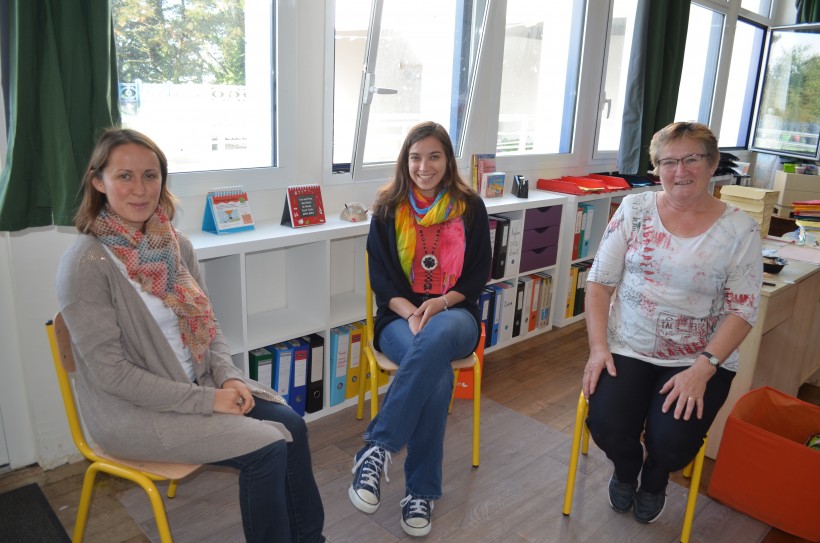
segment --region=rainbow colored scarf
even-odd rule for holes
[[[416,248],[416,224],[425,227],[452,221],[450,226],[442,230],[440,242],[441,250],[439,260],[442,270],[443,283],[441,292],[445,293],[453,286],[460,276],[462,270],[466,243],[463,221],[454,221],[462,216],[466,205],[462,202],[453,202],[448,192],[440,192],[432,202],[428,200],[414,187],[407,200],[396,209],[395,224],[398,254],[404,274],[412,284],[412,264]]]
[[[90,231],[122,261],[130,278],[140,284],[143,291],[159,298],[177,315],[183,344],[188,347],[195,359],[200,363],[215,334],[216,329],[214,314],[209,301],[182,261],[176,233],[160,205],[145,225],[145,233],[137,231],[126,223],[106,205],[97,217],[91,227]]]

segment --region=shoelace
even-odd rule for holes
[[[378,486],[379,474],[383,469],[386,482],[390,482],[388,475],[388,464],[392,464],[391,452],[376,446],[372,446],[355,463],[351,473],[354,473],[367,460],[367,464],[362,468],[362,483],[370,486],[374,488]]]
[[[409,516],[421,516],[425,518],[429,516],[428,507],[432,512],[433,505],[432,501],[420,498],[415,498],[409,493],[405,498],[401,500],[400,504],[401,508],[410,503],[409,512]]]

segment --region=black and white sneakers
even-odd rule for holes
[[[391,453],[380,447],[372,446],[361,455],[355,462],[352,470],[354,478],[348,492],[349,498],[353,505],[362,512],[369,514],[375,513],[380,505],[380,478],[383,470],[386,482],[390,482],[387,472],[387,464],[392,462]]]
[[[433,507],[433,501],[421,498],[416,498],[409,494],[399,503],[402,507],[402,513],[401,526],[405,533],[412,536],[419,537],[429,534],[431,527],[431,514]]]

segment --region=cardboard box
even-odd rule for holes
[[[811,541],[820,541],[820,451],[809,448],[805,443],[810,436],[820,431],[820,407],[802,401],[769,387],[763,387],[744,394],[735,404],[726,422],[714,468],[707,491],[710,496],[730,507],[786,532]]]
[[[776,171],[772,189],[781,192],[777,202],[780,205],[790,206],[794,201],[799,201],[816,199],[820,199],[820,176],[814,175],[806,175]]]

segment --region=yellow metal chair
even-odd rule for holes
[[[589,446],[589,431],[585,423],[588,411],[588,404],[582,391],[579,396],[577,407],[571,454],[563,507],[563,514],[568,517],[571,511],[574,488],[579,457],[579,449],[582,454],[587,455]],[[683,469],[684,477],[690,478],[690,484],[682,531],[680,539],[681,543],[688,543],[691,533],[698,491],[706,448],[706,437],[693,461]]]
[[[371,395],[370,401],[371,421],[379,411],[378,398],[378,375],[380,370],[392,373],[399,367],[385,355],[374,348],[373,343],[374,330],[373,311],[373,295],[370,283],[367,255],[365,255],[366,299],[366,340],[364,344],[364,351],[368,363],[366,368],[364,364],[360,364],[360,383],[358,399],[357,417],[360,421],[363,417],[366,388],[366,372],[370,371]],[[458,376],[459,370],[472,368],[474,375],[473,398],[473,422],[472,463],[473,467],[479,467],[480,439],[480,404],[481,382],[481,365],[478,360],[478,356],[475,352],[466,358],[453,361],[452,365],[454,373],[454,394]],[[452,409],[453,397],[451,397],[450,409]]]
[[[97,473],[102,472],[129,480],[141,486],[149,497],[156,520],[161,543],[172,543],[172,538],[162,498],[154,482],[170,480],[167,494],[170,499],[174,497],[178,481],[198,469],[200,465],[181,464],[162,462],[137,461],[117,458],[107,454],[96,446],[90,446],[84,435],[78,414],[70,378],[75,369],[75,365],[69,332],[60,313],[57,313],[53,320],[45,323],[52,352],[54,364],[72,437],[76,446],[86,459],[91,463],[85,473],[72,542],[80,543],[83,539],[96,477]]]

